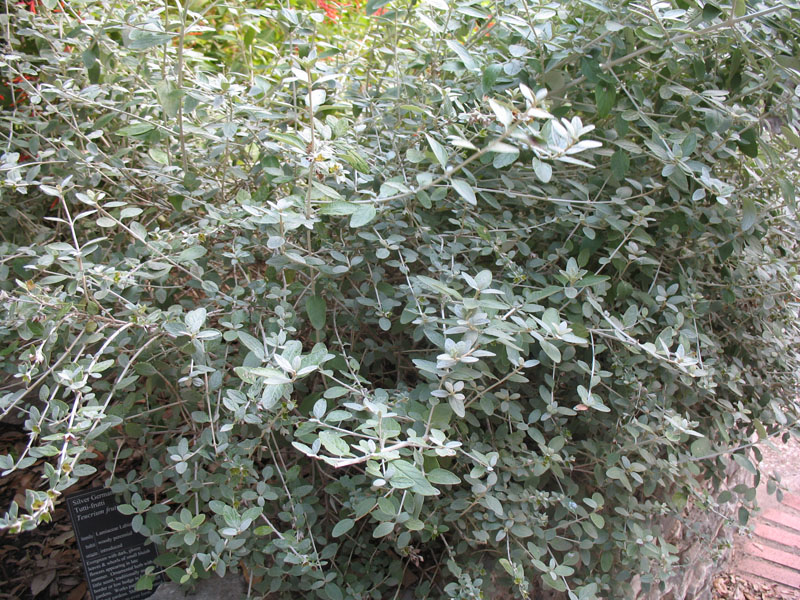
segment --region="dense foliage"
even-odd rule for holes
[[[712,510],[736,502],[742,524],[756,492],[719,485],[731,460],[754,471],[752,441],[788,431],[796,421],[797,309],[796,211],[800,6],[792,2],[600,1],[370,0],[366,7],[221,0],[86,2],[42,0],[38,6],[6,3],[2,62],[3,132],[0,239],[0,415],[20,418],[30,443],[0,456],[3,476],[20,468],[42,472],[22,507],[12,503],[0,526],[19,532],[46,520],[61,494],[105,457],[108,480],[138,528],[162,548],[157,567],[178,581],[242,571],[256,597],[273,591],[275,598],[396,598],[407,588],[419,598],[479,598],[486,585],[524,597],[543,585],[579,598],[622,595],[634,572],[648,584],[671,572],[677,559],[654,519],[692,505]]]

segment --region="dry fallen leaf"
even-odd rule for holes
[[[81,600],[86,594],[87,589],[87,585],[85,582],[81,582],[77,587],[73,588],[69,595],[68,594],[67,600]]]
[[[48,587],[55,577],[56,573],[55,569],[46,569],[37,573],[33,578],[30,586],[32,595],[35,597],[41,592]]]

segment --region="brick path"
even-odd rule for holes
[[[786,494],[781,504],[773,504],[757,517],[753,538],[745,541],[738,550],[738,571],[765,580],[783,585],[792,590],[800,590],[800,494]]]

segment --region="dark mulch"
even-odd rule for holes
[[[0,600],[90,600],[73,531],[65,506],[61,502],[53,513],[51,522],[39,526],[36,530],[15,535],[0,529]],[[7,511],[12,501],[16,500],[21,507],[25,504],[24,489],[40,487],[41,465],[35,465],[29,469],[0,477],[0,511]],[[21,428],[0,422],[0,453],[6,454],[14,449],[18,455],[28,441]],[[66,493],[71,493],[100,484],[102,462],[99,458],[95,461],[98,473],[81,481]]]

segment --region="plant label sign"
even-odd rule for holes
[[[75,533],[89,588],[93,600],[143,600],[152,595],[153,591],[135,591],[136,583],[157,556],[155,545],[146,545],[146,538],[132,529],[132,518],[119,512],[111,490],[98,488],[67,496],[66,502]]]

